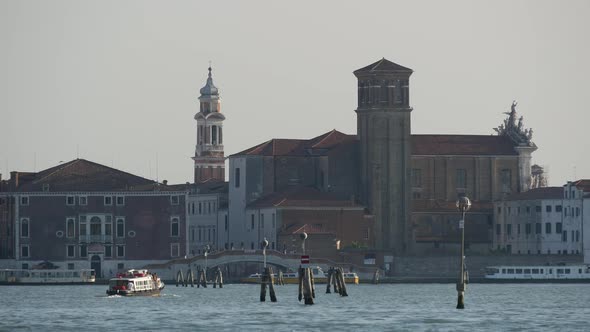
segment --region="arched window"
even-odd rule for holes
[[[72,218],[68,218],[66,222],[66,233],[68,238],[71,238],[75,236],[75,220]]]
[[[117,218],[116,224],[117,230],[117,234],[116,234],[118,238],[121,238],[125,237],[125,220],[122,218]]]
[[[24,218],[22,219],[21,220],[21,237],[28,238],[29,236],[29,219],[25,218]]]

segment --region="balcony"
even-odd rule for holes
[[[79,242],[82,243],[112,243],[112,235],[80,235],[79,238]]]

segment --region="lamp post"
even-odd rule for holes
[[[262,243],[263,251],[263,265],[265,269],[267,265],[266,262],[266,248],[267,248],[269,243],[267,239],[265,237]]]
[[[458,296],[457,309],[464,309],[464,295],[466,288],[466,272],[464,260],[465,259],[464,250],[464,237],[465,233],[464,229],[465,221],[465,213],[469,210],[471,206],[471,202],[468,197],[462,195],[456,202],[456,206],[458,210],[462,213],[462,218],[459,222],[459,226],[461,230],[461,245],[460,268],[460,273],[459,280],[457,284],[456,288],[458,292]]]
[[[305,241],[307,238],[307,234],[304,232],[303,231],[300,235],[300,239],[302,240],[302,255],[305,255]]]

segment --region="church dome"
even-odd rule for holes
[[[202,96],[213,95],[218,95],[218,88],[214,85],[211,72],[212,68],[210,67],[208,68],[209,72],[206,84],[203,88],[200,89],[200,93]]]

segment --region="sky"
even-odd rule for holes
[[[208,62],[212,62],[214,82],[220,91],[224,116],[224,145],[226,157],[273,138],[312,138],[333,129],[350,134],[356,134],[356,79],[351,72],[383,58],[415,70],[410,81],[413,134],[494,134],[493,128],[501,124],[514,99],[525,126],[534,130],[533,140],[538,147],[532,161],[547,168],[550,185],[559,186],[570,180],[590,177],[590,156],[587,129],[590,118],[587,99],[590,89],[590,1],[192,1],[0,1],[0,172],[6,180],[10,171],[39,171],[79,157],[155,180],[182,183],[193,180],[193,157],[195,148],[199,90],[206,82]]]

